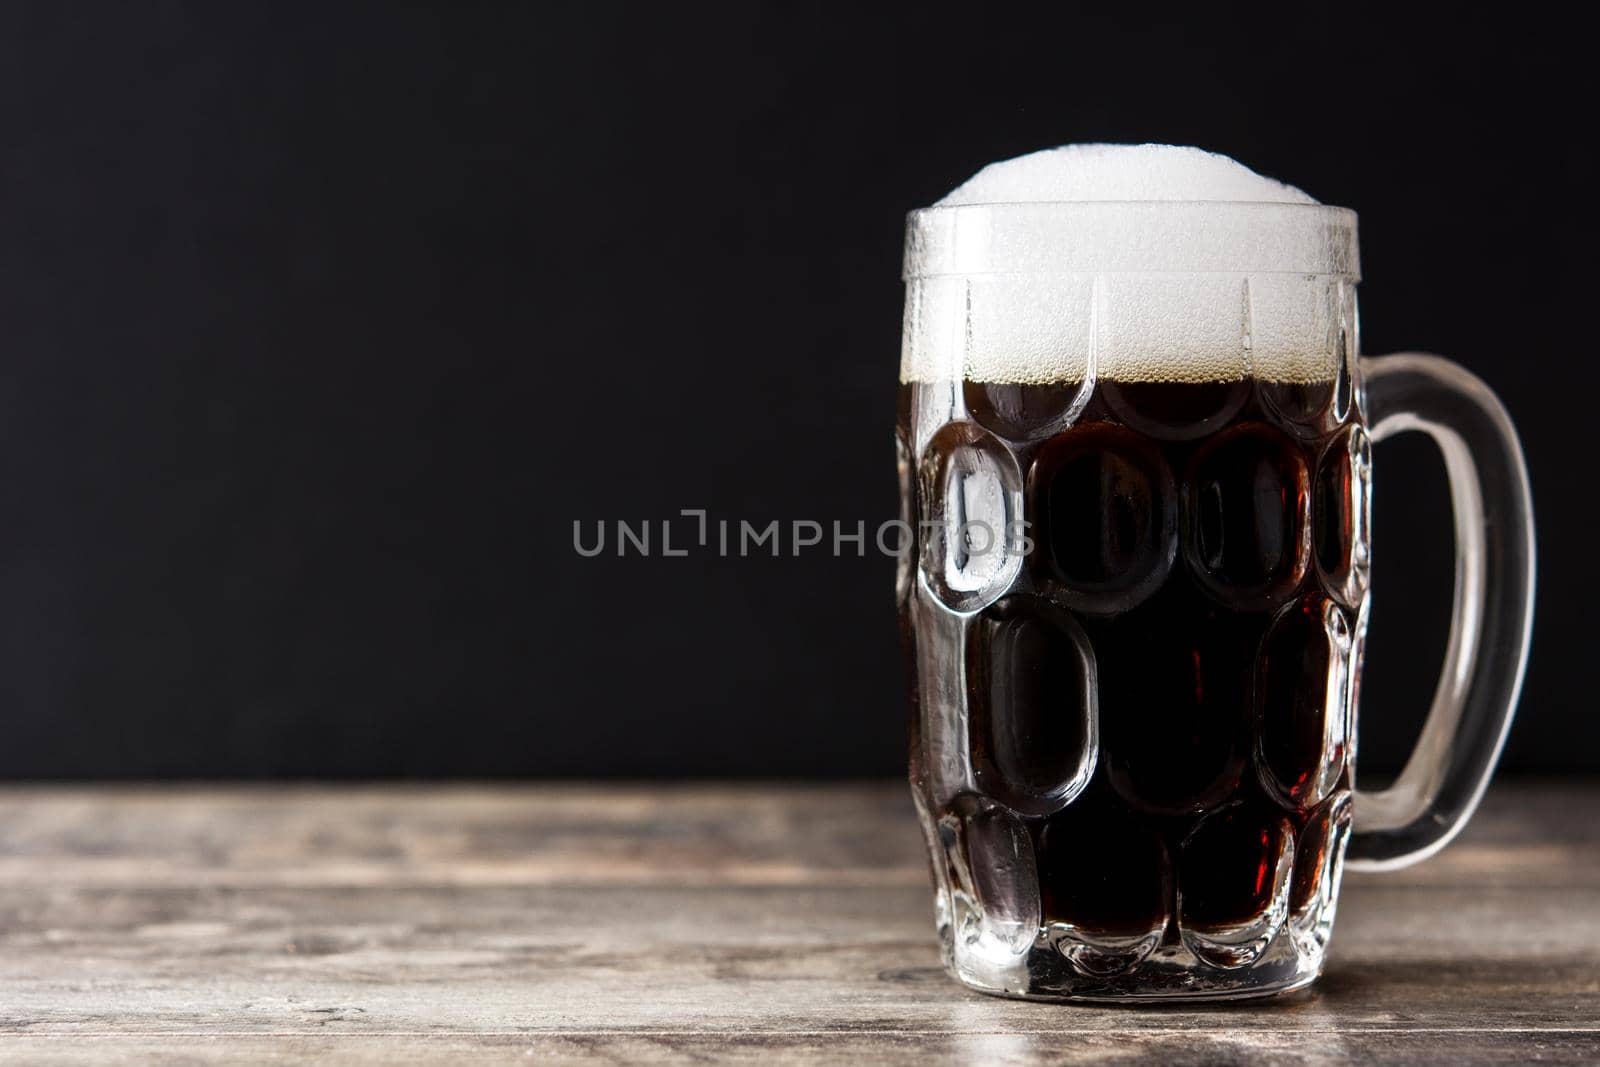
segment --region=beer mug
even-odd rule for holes
[[[911,682],[911,786],[932,859],[938,932],[950,974],[976,990],[1025,997],[1094,1000],[1235,998],[1279,993],[1308,985],[1320,972],[1333,923],[1343,861],[1378,870],[1428,857],[1458,832],[1477,804],[1505,739],[1523,674],[1531,620],[1535,547],[1527,475],[1512,422],[1489,388],[1463,368],[1430,354],[1358,355],[1356,214],[1306,202],[1122,201],[956,203],[910,214],[904,268],[907,294],[897,437],[903,518],[917,533],[900,562],[897,591]],[[1392,788],[1368,793],[1354,788],[1358,697],[1368,615],[1372,444],[1407,429],[1428,433],[1443,454],[1455,517],[1456,589],[1446,664],[1418,743]]]

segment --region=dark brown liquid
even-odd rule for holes
[[[1042,923],[1061,922],[1110,936],[1164,929],[1220,930],[1254,922],[1269,908],[1275,889],[1303,909],[1318,892],[1348,791],[1348,655],[1365,586],[1360,474],[1365,438],[1342,386],[1246,382],[1208,384],[1098,384],[1085,401],[1078,387],[967,384],[959,388],[969,418],[979,432],[934,435],[911,421],[938,409],[938,397],[917,394],[950,386],[902,386],[902,441],[976,441],[987,454],[1013,457],[1034,547],[1004,591],[967,624],[964,657],[969,757],[977,792],[1009,809],[1027,830],[1036,858]],[[1086,786],[1072,776],[1086,766],[1086,700],[1097,704],[1098,738]],[[940,610],[936,580],[908,595],[903,617],[914,655],[928,655],[917,644],[909,595],[927,597]],[[939,507],[934,479],[918,483],[917,513],[925,519]],[[934,798],[934,817],[957,816],[970,799]],[[928,776],[914,731],[913,776]]]

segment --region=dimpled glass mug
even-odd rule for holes
[[[978,991],[1039,998],[1125,1001],[1251,997],[1302,988],[1320,972],[1334,917],[1343,858],[1368,869],[1402,866],[1442,848],[1472,813],[1498,757],[1522,681],[1531,617],[1535,547],[1526,471],[1512,424],[1491,391],[1464,369],[1431,355],[1358,356],[1356,216],[1250,174],[1241,196],[1184,170],[1196,150],[1105,149],[1113,170],[1165,165],[1168,185],[1150,199],[1016,197],[943,204],[910,214],[905,261],[907,300],[897,436],[903,516],[918,532],[896,582],[911,683],[911,785],[932,860],[938,930],[950,974]],[[1456,596],[1444,671],[1414,754],[1389,790],[1355,790],[1356,712],[1368,610],[1370,443],[1411,428],[1433,437],[1448,470],[1456,529]]]

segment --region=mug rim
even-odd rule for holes
[[[1213,273],[1333,275],[1359,281],[1358,214],[1352,209],[1334,205],[1256,201],[1156,200],[1107,200],[1099,201],[1026,201],[930,206],[907,213],[902,279],[999,274],[1141,273]]]

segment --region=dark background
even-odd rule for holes
[[[1538,505],[1542,580],[1531,672],[1505,761],[1514,771],[1594,771],[1600,721],[1592,712],[1587,450],[1597,377],[1592,311],[1588,61],[1572,28],[1454,10],[1438,23],[1297,4],[1265,17],[1121,18],[1063,5],[1036,12],[795,6],[20,4],[0,5],[0,712],[0,773],[7,776],[895,774],[903,767],[903,705],[887,559],[578,559],[570,545],[573,519],[660,519],[697,505],[716,518],[882,520],[895,512],[891,428],[900,331],[902,218],[992,160],[1072,140],[1167,141],[1210,147],[1362,214],[1364,350],[1428,347],[1462,361],[1497,389],[1522,427]],[[1364,767],[1393,767],[1420,719],[1442,651],[1451,571],[1448,498],[1427,444],[1385,443],[1378,456],[1376,597],[1362,735]]]

